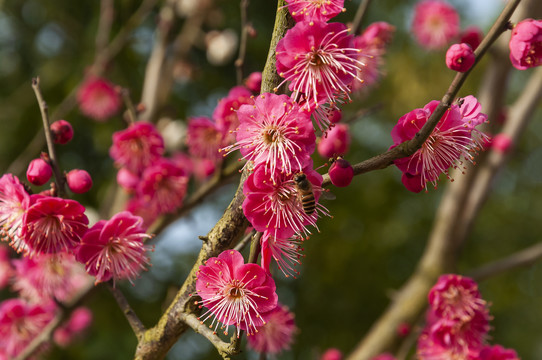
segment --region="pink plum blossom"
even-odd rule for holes
[[[318,152],[322,157],[326,158],[330,158],[336,156],[340,156],[344,155],[348,152],[351,139],[350,138],[349,126],[345,124],[336,124],[327,132],[321,137],[318,146]]]
[[[344,0],[286,0],[288,7],[290,13],[296,22],[312,22],[317,21],[326,22],[332,18],[345,11],[344,4]]]
[[[210,159],[215,161],[221,158],[219,153],[219,149],[226,145],[223,132],[214,121],[206,117],[202,116],[198,117],[189,118],[186,140],[189,152],[193,157],[197,158]]]
[[[486,346],[480,351],[479,356],[479,360],[520,360],[515,350],[511,349],[506,349],[500,345],[494,345],[492,346]]]
[[[213,113],[212,117],[216,123],[217,128],[223,135],[222,145],[218,148],[231,144],[235,141],[235,136],[231,133],[240,124],[237,115],[237,111],[243,104],[253,104],[252,96],[252,92],[244,86],[236,86],[230,90],[225,98],[220,99]]]
[[[294,237],[286,239],[276,238],[268,232],[264,232],[261,239],[261,266],[268,271],[270,271],[271,258],[275,260],[279,269],[281,270],[286,277],[294,277],[295,279],[299,272],[295,267],[299,264],[302,264],[300,259],[304,256],[301,253],[303,249],[301,246],[303,241],[303,237]]]
[[[306,226],[311,225],[316,227],[316,221],[321,214],[327,214],[327,210],[318,202],[321,192],[322,176],[312,169],[312,164],[302,170],[311,184],[316,203],[316,211],[310,214],[305,213],[300,198],[300,194],[293,178],[295,174],[288,175],[280,174],[273,176],[267,172],[264,166],[257,166],[244,183],[243,192],[246,198],[243,203],[243,210],[245,215],[255,229],[261,232],[267,232],[275,238],[288,239],[295,235],[310,234]]]
[[[85,209],[81,204],[74,200],[38,195],[31,195],[31,204],[24,216],[23,220],[24,224],[21,231],[21,235],[25,242],[28,246],[30,254],[45,253],[57,253],[63,251],[69,251],[78,246],[81,238],[87,230],[88,218],[84,213]]]
[[[392,354],[388,353],[384,353],[372,358],[371,360],[396,360],[396,359]]]
[[[315,147],[315,138],[314,129],[308,113],[304,111],[286,95],[278,95],[268,93],[260,95],[256,99],[254,105],[242,105],[238,112],[240,124],[236,131],[237,143],[223,150],[230,152],[239,149],[243,157],[249,161],[253,161],[256,166],[260,164],[265,165],[265,171],[272,175],[279,174],[288,175],[303,168],[309,159]]]
[[[63,302],[70,301],[77,292],[89,282],[90,278],[85,272],[81,264],[75,261],[73,255],[62,252],[55,254],[42,254],[32,257],[24,257],[12,261],[15,267],[15,275],[13,283],[13,290],[19,292],[20,296],[32,303],[44,301],[53,298]]]
[[[261,353],[274,354],[278,354],[284,350],[288,350],[293,342],[293,338],[297,330],[294,319],[295,319],[295,315],[284,305],[278,304],[276,308],[266,313],[266,324],[258,328],[258,330],[254,335],[246,337],[250,348]]]
[[[96,77],[88,77],[78,90],[77,98],[82,113],[91,118],[98,121],[105,121],[119,111],[121,106],[121,100],[120,95],[115,88],[115,86],[105,79]]]
[[[411,28],[414,35],[419,44],[425,48],[432,50],[441,48],[448,44],[450,40],[457,36],[459,31],[459,16],[455,8],[445,1],[441,0],[424,0],[417,3],[414,9],[414,15]]]
[[[238,337],[241,330],[246,330],[248,335],[252,336],[263,325],[267,323],[267,314],[277,306],[277,298],[275,282],[272,277],[262,268],[256,264],[245,264],[242,256],[237,250],[225,250],[217,257],[212,257],[207,260],[204,265],[200,265],[197,275],[196,287],[198,295],[202,298],[200,304],[209,309],[200,316],[201,322],[213,317],[211,325],[216,331],[221,323],[225,334],[229,325],[236,325]]]
[[[63,145],[67,143],[72,140],[74,133],[72,125],[68,121],[64,120],[57,120],[50,125],[50,129],[52,133],[54,143]]]
[[[471,47],[474,51],[478,47],[481,42],[483,38],[483,33],[481,29],[479,27],[475,26],[469,26],[460,33],[459,38],[459,42],[461,43],[465,43],[471,46]]]
[[[395,160],[395,164],[403,173],[402,181],[409,191],[418,192],[425,188],[429,182],[436,186],[438,178],[442,172],[448,176],[448,168],[461,166],[461,159],[473,161],[473,156],[481,147],[480,136],[484,136],[475,127],[488,117],[480,111],[480,105],[474,97],[466,97],[461,108],[455,103],[446,111],[429,137],[422,146],[411,156]],[[423,108],[411,111],[400,118],[397,124],[392,130],[393,148],[405,141],[412,139],[427,121],[438,105],[439,101],[432,101]]]
[[[143,220],[139,217],[133,215],[126,210],[115,215],[108,221],[102,220],[95,224],[85,235],[75,253],[78,261],[84,264],[87,272],[96,277],[96,283],[111,280],[118,280],[129,279],[130,281],[138,276],[141,270],[145,270],[150,261],[146,255],[147,248],[142,241],[152,236],[146,234],[142,226]]]
[[[28,167],[26,174],[27,180],[31,183],[35,185],[39,186],[43,185],[49,181],[52,175],[52,169],[50,165],[44,160],[40,158],[31,161]]]
[[[92,179],[90,175],[87,171],[79,169],[73,169],[66,174],[66,180],[68,186],[72,192],[78,194],[82,194],[88,192],[91,188],[93,184]]]
[[[21,299],[16,298],[5,300],[0,304],[0,348],[8,358],[15,358],[35,337],[39,335],[46,326],[53,318],[55,314],[55,308],[54,303],[50,302],[43,304],[30,304]]]
[[[26,191],[24,187],[20,182],[19,179],[11,174],[5,174],[0,179],[0,236],[2,240],[9,241],[11,246],[17,251],[20,252],[27,249],[27,245],[22,240],[20,232],[23,226],[23,217],[30,203],[30,196]]]
[[[154,125],[148,122],[139,121],[129,126],[127,129],[113,133],[113,143],[109,151],[110,156],[114,160],[116,165],[120,167],[125,167],[131,172],[138,175],[142,174],[146,167],[150,166],[153,162],[160,158],[164,152],[164,142],[163,138]]]
[[[276,67],[279,75],[284,78],[283,82],[290,81],[289,89],[293,92],[292,97],[297,101],[307,98],[306,107],[309,109],[322,103],[335,103],[338,97],[344,96],[349,100],[350,84],[356,79],[357,73],[364,64],[358,60],[360,50],[353,47],[353,36],[348,34],[348,30],[344,24],[338,23],[327,23],[320,21],[315,21],[314,23],[302,22],[296,24],[293,28],[289,29],[284,37],[278,43],[276,49]]]
[[[430,291],[428,295],[429,304],[437,316],[441,318],[454,319],[458,319],[466,321],[474,317],[475,313],[480,312],[486,312],[486,302],[481,297],[476,282],[469,278],[460,275],[450,274],[446,274],[439,277],[437,282]]]
[[[136,174],[132,173],[131,171],[124,167],[123,167],[118,170],[116,178],[117,182],[121,187],[129,192],[135,191],[136,188],[140,180],[140,177]]]
[[[475,56],[472,48],[468,44],[462,43],[460,44],[453,44],[448,50],[446,54],[446,64],[449,69],[459,72],[466,72],[471,68],[475,61]]]
[[[178,166],[173,161],[162,158],[144,171],[140,182],[137,187],[137,193],[139,197],[143,199],[147,207],[157,212],[157,214],[171,213],[181,206],[187,190],[188,178],[185,174],[184,170]]]
[[[525,70],[532,67],[542,65],[542,20],[526,19],[516,25],[512,31],[512,33],[509,44],[510,52],[510,59],[513,66],[520,70]]]

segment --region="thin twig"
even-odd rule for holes
[[[252,238],[256,233],[256,230],[253,229],[250,233],[246,234],[244,238],[240,240],[238,244],[234,247],[234,250],[241,251],[245,248],[248,243],[251,242]]]
[[[127,119],[128,125],[134,124],[136,122],[137,118],[137,112],[135,107],[131,99],[129,90],[125,88],[124,88],[122,89],[121,90],[121,94],[124,102],[127,109]]]
[[[112,24],[114,17],[114,0],[101,0],[100,7],[100,13],[97,32],[95,41],[96,53],[99,53],[105,49],[109,40],[111,29]]]
[[[180,316],[179,320],[191,327],[195,332],[202,335],[216,348],[220,355],[226,358],[237,353],[231,343],[225,342],[218,337],[215,331],[210,328],[203,323],[196,315],[192,314],[182,313]]]
[[[361,24],[365,14],[366,14],[368,7],[370,3],[370,0],[361,0],[361,1],[356,12],[354,19],[351,26],[351,33],[354,34],[358,34],[361,28]]]
[[[249,0],[240,0],[241,25],[241,34],[239,52],[238,57],[235,62],[236,71],[237,79],[237,84],[241,86],[243,79],[243,70],[244,62],[246,54],[246,48],[248,36],[248,32],[247,9],[249,4]]]
[[[140,339],[143,335],[146,329],[141,321],[137,315],[129,304],[126,298],[122,292],[114,285],[112,281],[107,282],[108,289],[109,289],[126,318],[137,338]]]
[[[64,177],[61,172],[59,167],[58,160],[55,149],[52,134],[50,129],[50,125],[48,113],[48,108],[47,104],[43,98],[40,87],[40,81],[38,77],[32,79],[32,87],[36,96],[39,106],[41,114],[44,131],[49,154],[50,164],[53,170],[55,176],[55,180],[56,188],[60,197],[62,197],[65,193],[65,182]]]

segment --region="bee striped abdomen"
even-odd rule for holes
[[[310,194],[305,194],[301,196],[301,200],[304,212],[308,215],[310,215],[315,212],[316,207],[316,203],[315,198],[313,193],[308,193]]]

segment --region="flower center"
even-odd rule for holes
[[[281,138],[282,138],[281,134],[277,128],[276,127],[273,127],[266,129],[263,134],[263,138],[264,142],[268,145],[270,145],[274,143],[278,143]]]

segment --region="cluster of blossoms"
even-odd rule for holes
[[[483,148],[483,141],[488,137],[475,127],[487,121],[487,115],[481,112],[481,105],[475,97],[469,95],[450,107],[444,114],[424,144],[411,156],[395,160],[395,165],[403,172],[402,181],[406,188],[415,193],[427,188],[427,183],[431,183],[436,187],[439,176],[443,173],[449,177],[448,172],[450,167],[462,167],[461,159],[473,161],[473,155],[479,150]],[[425,107],[411,111],[400,118],[391,133],[394,143],[390,149],[395,147],[407,140],[411,140],[427,121],[438,105],[439,101],[430,101]]]
[[[498,345],[492,346],[487,344],[486,338],[490,327],[489,322],[491,317],[485,300],[480,295],[477,284],[470,278],[452,274],[447,274],[440,277],[438,281],[428,294],[428,298],[430,307],[426,317],[426,325],[418,340],[417,355],[420,360],[451,359],[468,360],[472,359],[489,360],[520,360],[514,350],[505,349]]]

